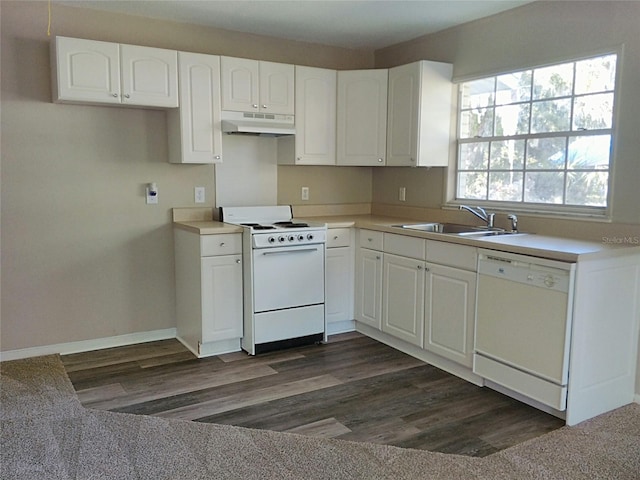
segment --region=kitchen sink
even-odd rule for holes
[[[450,234],[465,236],[476,237],[512,234],[517,233],[497,228],[488,229],[487,227],[450,223],[424,223],[422,224],[413,224],[393,225],[393,227],[433,233]]]

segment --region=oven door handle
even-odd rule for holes
[[[308,248],[304,249],[297,249],[293,250],[293,249],[274,251],[269,251],[263,252],[263,255],[267,256],[268,255],[276,255],[289,254],[298,253],[313,252],[318,251],[318,248]]]

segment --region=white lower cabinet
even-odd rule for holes
[[[357,321],[380,330],[382,329],[382,298],[383,264],[382,244],[383,234],[379,232],[366,230],[360,230],[358,234],[359,246],[356,256],[355,316]]]
[[[420,347],[423,347],[424,305],[425,261],[389,254],[385,254],[383,264],[382,331]]]
[[[325,311],[327,334],[334,334],[354,330],[354,275],[355,271],[354,256],[354,248],[352,244],[353,231],[349,228],[341,228],[337,229],[329,229],[327,233],[325,283]]]
[[[425,326],[424,345],[425,349],[468,367],[472,367],[476,295],[476,273],[455,268],[434,264],[429,264],[426,269],[425,288]]]
[[[242,238],[240,234],[201,235],[179,229],[174,229],[176,267],[176,317],[177,338],[198,357],[203,357],[240,350],[240,341],[243,335],[243,315]]]

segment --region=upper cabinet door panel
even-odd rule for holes
[[[52,51],[51,66],[54,71],[53,78],[53,101],[81,101],[101,103],[120,103],[120,76],[119,45],[113,43],[62,37],[57,37],[52,44]]]
[[[248,59],[229,57],[221,57],[221,77],[222,99],[222,110],[251,112],[249,111],[258,111],[259,103],[259,73],[258,62],[254,60]]]
[[[389,69],[388,118],[387,157],[387,165],[394,166],[415,166],[417,157],[417,144],[419,97],[419,91],[420,69],[417,63]]]
[[[384,69],[376,70],[342,71],[338,72],[337,133],[337,164],[342,165],[363,165],[380,166],[385,165],[387,116],[387,91],[388,71]]]
[[[177,75],[177,51],[129,45],[120,45],[122,72],[122,103],[136,105],[141,105],[172,108],[178,106]]]
[[[260,104],[259,106],[260,110],[266,113],[287,114],[294,115],[294,65],[261,61],[259,64],[259,80],[260,86],[259,90]]]

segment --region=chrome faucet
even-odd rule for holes
[[[511,231],[514,232],[518,232],[518,229],[517,225],[518,223],[518,219],[516,215],[514,214],[509,214],[507,218],[511,221],[511,227],[512,225]]]
[[[464,205],[460,205],[459,208],[461,210],[465,210],[471,213],[482,220],[487,223],[487,228],[491,229],[494,228],[495,213],[487,213],[486,210],[481,207],[477,206],[474,208]]]

